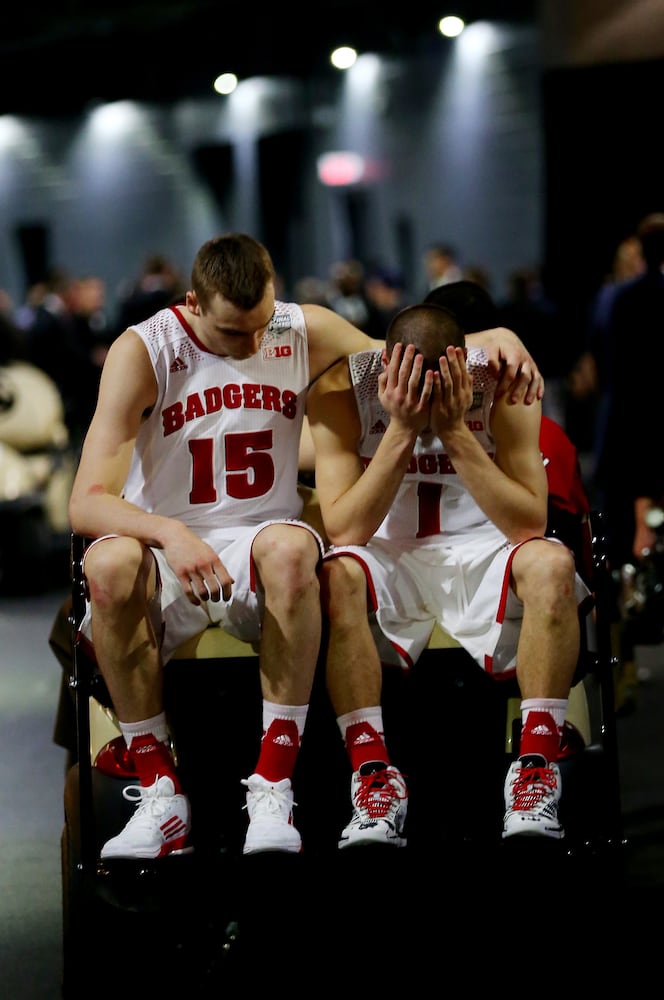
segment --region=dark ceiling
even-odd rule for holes
[[[37,2],[13,5],[5,15],[0,40],[0,113],[66,116],[80,112],[92,102],[129,98],[159,102],[210,94],[211,83],[219,72],[232,69],[240,77],[277,74],[307,78],[324,69],[331,46],[347,42],[362,50],[394,54],[416,52],[445,42],[434,33],[437,20],[446,12],[458,13],[469,21],[483,19],[534,21],[537,0],[452,0],[451,9],[442,0],[420,0],[402,6],[376,0],[316,0],[307,7],[256,0],[227,3],[216,0],[64,0],[60,4]]]

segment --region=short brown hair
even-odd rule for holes
[[[275,270],[270,254],[264,245],[247,234],[239,233],[229,233],[209,240],[201,246],[195,258],[192,269],[191,285],[202,311],[208,309],[214,296],[219,294],[239,308],[250,311],[263,299],[268,284],[276,281]]]
[[[386,348],[389,356],[395,343],[399,342],[406,346],[411,343],[424,358],[426,368],[438,369],[439,358],[445,353],[447,346],[451,345],[461,347],[465,346],[464,332],[453,313],[447,309],[431,303],[423,303],[405,307],[392,319],[386,334]]]

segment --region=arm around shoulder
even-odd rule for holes
[[[314,304],[306,304],[301,306],[306,321],[309,350],[310,376],[312,382],[325,372],[331,365],[352,353],[375,348],[377,343],[344,318],[327,307]]]
[[[498,381],[496,398],[506,394],[511,405],[522,401],[529,405],[544,397],[544,381],[535,360],[517,335],[512,331],[502,326],[492,329],[466,335],[467,346],[480,347],[486,351],[490,366]]]

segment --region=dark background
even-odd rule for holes
[[[664,145],[656,140],[656,95],[664,93],[664,62],[658,59],[637,62],[551,70],[542,74],[543,114],[546,150],[545,205],[545,262],[552,292],[567,307],[570,321],[583,319],[589,298],[610,270],[613,253],[619,242],[633,232],[636,222],[650,212],[664,210]]]
[[[15,8],[5,21],[0,42],[0,112],[66,114],[80,112],[91,99],[110,101],[125,98],[164,101],[206,94],[219,66],[225,64],[240,77],[259,75],[285,75],[305,78],[313,75],[335,45],[348,44],[360,49],[400,54],[425,50],[433,27],[444,13],[454,13],[469,20],[494,19],[533,21],[538,4],[533,0],[455,0],[452,10],[436,0],[421,0],[407,7],[370,0],[320,0],[310,9],[259,0],[249,3],[225,3],[215,0],[114,0],[73,0],[56,5],[39,2]]]
[[[332,46],[343,43],[386,54],[428,57],[435,44],[431,30],[446,8],[437,0],[423,0],[405,10],[376,0],[320,0],[310,13],[265,2],[223,4],[215,0],[107,0],[91,5],[83,0],[72,0],[62,5],[35,3],[16,8],[4,21],[0,47],[0,112],[56,118],[80,113],[92,103],[128,98],[165,104],[186,97],[205,97],[220,66],[229,66],[240,76],[281,75],[311,80],[318,76]],[[661,141],[657,141],[656,102],[664,87],[664,38],[658,41],[657,0],[634,4],[626,0],[502,0],[457,0],[453,11],[471,22],[487,18],[539,26],[541,34],[541,84],[545,166],[542,181],[544,228],[541,262],[549,291],[565,309],[570,336],[581,335],[587,304],[609,268],[614,247],[647,212],[663,208]],[[297,208],[297,179],[268,174],[261,195],[265,239],[278,260],[285,255],[280,244],[287,239],[285,221]],[[201,172],[213,185],[223,208],[231,167],[229,147],[215,144],[195,152]],[[295,164],[302,160],[307,135],[295,129],[262,139],[260,156],[273,163],[281,147]],[[27,225],[16,235],[37,275],[50,254],[43,229]],[[347,206],[360,250],[372,243],[372,232],[364,233],[360,194],[358,204]]]

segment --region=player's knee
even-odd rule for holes
[[[547,555],[547,574],[553,586],[561,590],[574,590],[574,584],[576,569],[574,555],[565,545],[551,543]]]
[[[543,540],[530,542],[522,547],[519,553],[522,557],[518,564],[517,589],[522,600],[527,601],[529,597],[538,597],[542,599],[545,595],[558,594],[562,596],[574,593],[576,567],[573,553],[564,545]]]
[[[255,539],[252,554],[262,583],[266,591],[273,589],[284,596],[289,593],[296,596],[307,590],[318,587],[317,567],[320,555],[317,543],[314,537],[308,530],[297,527],[279,525],[273,526],[276,530],[264,529]]]
[[[148,549],[135,539],[126,537],[116,537],[98,541],[89,550],[85,559],[85,574],[92,602],[100,606],[109,606],[130,601],[133,595],[145,594],[145,584],[152,562],[152,557]]]

